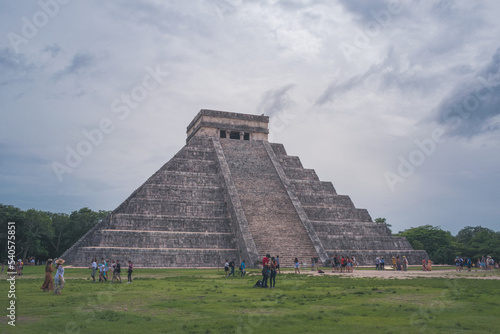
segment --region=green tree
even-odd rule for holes
[[[7,240],[8,222],[12,222],[16,223],[16,230],[21,227],[24,221],[25,217],[25,213],[20,209],[11,205],[6,205],[0,204],[0,257],[0,261],[4,261],[7,257],[8,253],[7,254],[8,245]],[[16,257],[21,252],[16,248],[17,252]]]
[[[24,222],[16,229],[18,237],[16,237],[17,241],[16,243],[23,259],[26,259],[28,255],[31,256],[48,256],[48,249],[47,245],[42,243],[42,237],[47,237],[49,238],[53,236],[52,222],[49,216],[46,212],[40,211],[34,209],[30,209],[25,212]]]
[[[461,247],[461,255],[469,257],[473,259],[486,255],[491,255],[496,261],[500,260],[500,233],[480,226],[474,227],[467,226],[459,231],[456,237],[457,241]]]
[[[28,256],[34,256],[41,259],[60,256],[66,250],[78,240],[101,220],[107,216],[110,212],[101,210],[96,212],[86,207],[74,212],[70,215],[63,213],[57,213],[45,212],[32,209],[25,211],[10,205],[6,205],[0,204],[0,225],[3,231],[7,231],[7,226],[8,222],[16,222],[16,257],[26,258]],[[5,232],[0,235],[0,252],[2,261],[7,258],[7,235]]]
[[[403,236],[408,240],[414,249],[424,249],[435,263],[453,263],[454,257],[457,250],[458,246],[454,238],[449,231],[445,231],[438,227],[427,225],[411,228],[398,233],[397,236]]]
[[[49,213],[50,217],[52,221],[52,225],[54,233],[52,238],[48,239],[48,244],[50,245],[50,249],[51,257],[55,257],[63,253],[63,250],[65,250],[71,246],[69,236],[71,229],[71,225],[69,215],[64,213]]]

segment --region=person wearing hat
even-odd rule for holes
[[[55,286],[55,290],[54,293],[57,294],[61,294],[61,292],[65,285],[64,274],[64,269],[62,265],[65,261],[66,260],[60,259],[59,259],[55,262],[56,264]]]
[[[46,264],[45,271],[45,278],[43,283],[41,287],[44,293],[45,292],[49,291],[54,290],[54,283],[52,275],[52,273],[54,269],[52,265],[53,260],[52,259],[48,259]]]

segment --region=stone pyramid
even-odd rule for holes
[[[245,260],[248,267],[255,267],[265,254],[280,255],[282,266],[292,266],[294,258],[309,263],[312,256],[317,257],[325,265],[334,256],[355,256],[360,264],[373,264],[376,256],[392,257],[405,255],[414,265],[428,255],[423,251],[415,251],[405,238],[393,237],[384,225],[374,223],[366,210],[356,208],[348,196],[337,194],[331,182],[321,182],[313,169],[304,169],[299,158],[287,155],[283,144],[268,143],[268,129],[269,117],[209,110],[201,110],[187,127],[187,143],[175,156],[154,174],[105,219],[99,223],[62,255],[69,265],[89,266],[92,258],[120,259],[122,263],[129,260],[139,267],[218,267],[227,259]]]

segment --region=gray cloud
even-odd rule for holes
[[[1,74],[0,79],[0,87],[6,85],[23,82],[31,80],[31,73],[36,69],[36,65],[28,61],[24,55],[15,53],[9,48],[0,49],[0,70]]]
[[[77,53],[72,59],[70,64],[65,68],[55,74],[54,78],[59,79],[65,76],[77,74],[80,74],[94,64],[96,60],[94,56],[88,53]]]
[[[54,58],[60,53],[62,49],[56,44],[51,44],[53,45],[48,45],[41,51],[46,52],[47,52]]]
[[[321,106],[331,103],[338,97],[353,90],[360,89],[367,85],[369,81],[373,81],[369,87],[382,93],[387,90],[396,89],[405,94],[421,95],[430,92],[438,83],[437,74],[430,72],[424,73],[413,68],[401,69],[401,58],[392,46],[387,52],[387,56],[382,63],[373,65],[362,74],[355,75],[343,81],[333,80],[317,99],[314,105]]]
[[[469,138],[480,134],[498,130],[500,126],[500,121],[493,119],[500,114],[500,47],[496,51],[489,62],[473,76],[468,76],[468,81],[459,83],[454,89],[450,95],[441,102],[437,109],[437,123],[447,126],[449,135]]]
[[[263,95],[260,103],[257,109],[260,112],[268,116],[272,116],[286,109],[291,107],[294,103],[290,97],[289,93],[295,85],[293,84],[288,84],[284,86],[275,90],[270,90],[266,91]]]

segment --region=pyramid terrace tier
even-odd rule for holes
[[[187,215],[191,217],[210,218],[227,218],[228,214],[225,203],[222,201],[205,201],[193,202],[188,200],[158,199],[133,198],[128,203],[126,211],[138,214],[149,214],[172,215]]]
[[[359,221],[371,222],[372,220],[367,210],[354,208],[355,209],[350,209],[335,207],[308,206],[307,206],[303,206],[304,209],[310,220],[329,221],[350,221],[354,222]]]
[[[154,175],[154,177],[150,180],[152,184],[167,185],[194,186],[192,187],[215,186],[220,186],[220,179],[219,175],[211,173],[197,173],[181,171],[160,171]]]
[[[411,246],[405,238],[388,236],[358,235],[329,235],[320,237],[326,249],[343,249],[347,250],[351,249],[374,250],[395,249],[404,250],[412,250]]]
[[[235,249],[236,247],[233,233],[207,232],[152,231],[130,230],[124,230],[104,229],[96,233],[91,243],[97,247],[122,247],[126,245],[130,247],[159,248],[170,248],[189,249],[194,248],[217,249]]]
[[[141,214],[113,214],[111,223],[108,226],[109,229],[126,230],[159,231],[201,232],[218,233],[232,233],[230,218],[212,218],[176,216]]]
[[[318,221],[312,220],[311,222],[319,236],[345,237],[348,236],[362,236],[385,237],[392,237],[390,232],[384,224],[379,224],[372,222],[348,221]]]
[[[177,200],[194,201],[199,202],[208,200],[224,200],[223,188],[219,186],[195,185],[165,185],[161,184],[157,185],[152,184],[148,184],[141,187],[136,196],[147,199],[156,199]]]
[[[183,248],[154,248],[132,247],[82,247],[73,262],[75,266],[85,267],[89,267],[94,257],[100,259],[102,258],[112,260],[118,259],[122,264],[122,268],[126,268],[126,264],[130,259],[135,267],[182,267],[187,268],[223,266],[225,259],[229,259],[238,258],[239,253],[237,249],[216,249],[194,248],[189,249]],[[122,269],[122,277],[127,271]]]

